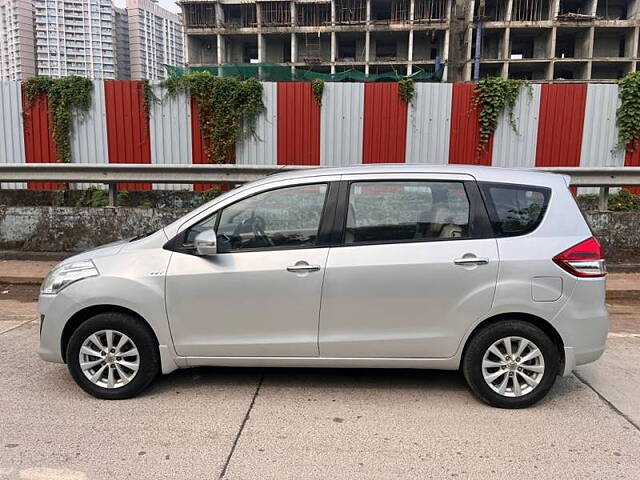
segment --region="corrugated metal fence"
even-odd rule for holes
[[[241,164],[290,164],[335,166],[380,162],[484,164],[505,167],[560,166],[640,166],[640,151],[625,152],[615,148],[618,134],[615,121],[619,87],[609,84],[572,83],[532,85],[531,89],[523,89],[514,109],[517,131],[513,130],[506,115],[500,117],[496,131],[483,153],[476,150],[479,134],[476,108],[473,103],[474,84],[416,84],[416,96],[409,105],[400,99],[396,83],[348,84],[326,83],[321,107],[315,100],[309,83],[263,83],[265,111],[257,119],[255,132],[248,132],[238,140],[234,157],[228,160]],[[144,109],[140,84],[132,81],[96,81],[91,111],[74,121],[72,143],[72,161],[88,163],[131,163],[178,164],[207,163],[200,129],[198,106],[184,94],[169,98],[158,84],[153,87],[158,102],[152,103],[148,117]],[[51,136],[46,100],[40,99],[30,106],[25,102],[19,82],[2,82],[0,86],[0,163],[55,162],[55,145]],[[169,184],[152,186],[159,189],[183,189],[191,186]],[[126,189],[149,189],[151,184],[123,184]],[[33,183],[29,188],[55,188],[59,185]],[[25,188],[24,184],[5,184],[1,188]],[[208,186],[196,185],[198,191]],[[83,183],[74,188],[87,188]]]

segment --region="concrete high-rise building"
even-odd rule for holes
[[[130,79],[131,77],[130,50],[128,12],[124,9],[114,7],[115,21],[115,42],[116,64],[116,75],[118,79]]]
[[[38,74],[54,77],[60,77],[70,75],[79,75],[99,79],[116,78],[115,38],[115,24],[113,7],[110,0],[35,0],[36,63]]]
[[[131,78],[136,79],[145,78],[151,80],[166,78],[167,74],[164,65],[184,66],[184,51],[183,28],[181,16],[173,13],[159,6],[157,0],[127,0],[127,7],[129,27],[130,60],[131,64]]]
[[[446,78],[457,81],[474,79],[475,74],[541,80],[565,79],[612,80],[638,68],[639,53],[640,0],[259,0],[181,0],[185,25],[188,66],[201,66],[238,63],[273,63],[332,73],[353,69],[369,74],[393,71],[408,75],[419,69],[432,70],[437,62],[444,61]]]
[[[34,76],[36,72],[34,44],[33,0],[0,0],[0,80],[22,80]]]

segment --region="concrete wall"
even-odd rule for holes
[[[9,250],[22,250],[36,252],[67,252],[80,251],[113,241],[161,228],[188,212],[190,209],[167,208],[159,209],[122,207],[116,208],[48,207],[0,207],[0,249]],[[612,263],[640,263],[640,212],[592,212],[587,214],[588,220],[605,249],[608,260]]]

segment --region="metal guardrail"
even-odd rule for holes
[[[236,184],[249,182],[280,171],[300,170],[311,168],[307,166],[250,165],[206,164],[202,165],[190,164],[89,164],[71,163],[67,164],[51,163],[22,163],[18,164],[0,164],[0,182],[42,182],[101,183],[109,185],[110,206],[115,204],[118,183],[218,183]],[[610,167],[594,168],[572,167],[544,167],[535,170],[567,175],[571,176],[571,185],[578,187],[600,187],[599,209],[606,210],[609,190],[612,187],[627,186],[640,186],[640,167]]]

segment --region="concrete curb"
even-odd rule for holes
[[[40,285],[44,279],[44,277],[26,277],[4,276],[0,276],[0,284],[25,285]]]

